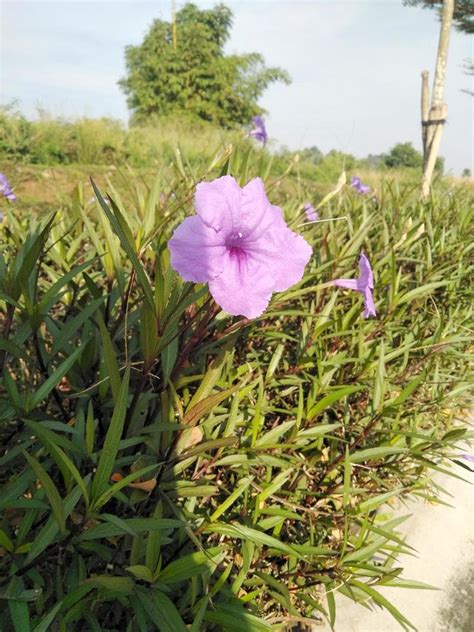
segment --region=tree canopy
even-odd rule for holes
[[[189,2],[175,16],[176,41],[173,37],[173,24],[159,19],[154,20],[141,45],[127,47],[125,51],[127,74],[119,83],[128,97],[127,101],[132,113],[132,121],[139,121],[154,115],[167,115],[179,112],[184,112],[226,127],[248,123],[252,117],[263,112],[257,101],[266,88],[275,81],[291,82],[289,76],[282,68],[265,66],[263,57],[257,52],[240,55],[228,55],[224,53],[224,45],[228,41],[232,24],[232,11],[222,3],[209,10],[202,10]]]
[[[421,153],[413,147],[412,142],[407,142],[403,143],[399,143],[393,146],[388,153],[383,155],[383,162],[387,168],[402,168],[406,167],[411,168],[420,168],[423,163],[423,157]],[[444,168],[444,158],[437,157],[435,169],[443,174]]]
[[[463,32],[472,34],[474,31],[474,0],[456,0],[455,3],[453,18],[454,23],[457,29]],[[434,8],[440,10],[444,0],[404,0],[404,4],[411,6],[420,6],[424,8]]]

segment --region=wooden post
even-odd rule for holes
[[[427,134],[429,127],[429,113],[430,105],[429,82],[429,72],[425,69],[422,73],[422,81],[421,104],[422,137],[423,151],[423,166],[426,162],[428,145],[427,142]]]
[[[433,89],[431,106],[427,123],[426,142],[426,148],[421,185],[421,197],[424,201],[429,197],[432,177],[441,140],[442,130],[447,114],[447,105],[443,102],[447,63],[449,40],[454,8],[454,0],[444,0],[442,9],[440,33]]]

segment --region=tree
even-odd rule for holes
[[[410,142],[400,143],[395,145],[384,158],[385,165],[390,168],[398,168],[405,167],[418,168],[422,166],[423,162],[423,158],[420,152],[416,150]]]
[[[411,168],[420,168],[423,164],[423,157],[421,153],[414,148],[411,142],[404,143],[399,143],[392,147],[388,154],[383,155],[383,162],[387,168],[402,168],[406,167]],[[443,173],[444,169],[444,157],[437,157],[435,166],[435,170],[440,173]]]
[[[453,22],[457,29],[463,32],[470,34],[474,33],[474,4],[473,0],[456,0],[454,8],[453,18]],[[410,6],[420,6],[423,8],[437,9],[439,14],[441,13],[441,9],[443,4],[443,0],[404,0],[404,4]]]
[[[176,41],[173,40],[173,24],[162,20],[154,20],[141,45],[127,47],[125,52],[127,76],[118,82],[128,97],[128,104],[132,112],[132,121],[136,122],[154,115],[166,115],[178,112],[190,114],[226,127],[247,124],[252,117],[264,111],[258,105],[258,100],[267,87],[275,81],[290,82],[289,74],[279,68],[265,66],[263,57],[258,53],[239,55],[225,55],[223,48],[229,37],[232,24],[232,11],[222,3],[209,10],[201,10],[189,2],[175,15]]]

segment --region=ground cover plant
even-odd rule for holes
[[[291,623],[326,618],[334,625],[336,591],[367,606],[367,599],[389,610],[406,630],[411,624],[378,592],[381,585],[423,588],[414,578],[402,578],[397,554],[411,549],[397,531],[403,519],[391,519],[386,506],[413,495],[438,500],[441,492],[429,474],[448,470],[468,433],[459,420],[470,390],[468,356],[472,308],[469,281],[472,276],[472,192],[434,192],[430,203],[420,204],[416,188],[387,183],[374,192],[342,184],[319,207],[301,180],[273,174],[269,157],[245,147],[224,152],[199,171],[181,158],[165,176],[159,171],[151,185],[131,182],[126,199],[110,184],[85,192],[81,186],[60,210],[40,218],[15,211],[15,203],[4,202],[0,238],[0,374],[0,618],[3,630],[217,631],[282,630]],[[229,316],[212,300],[207,285],[183,281],[170,264],[169,239],[185,217],[193,215],[196,184],[231,173],[241,185],[261,176],[270,201],[283,209],[288,226],[313,248],[302,279],[284,291],[277,291],[261,315],[251,319]],[[358,278],[362,250],[373,268],[376,318],[364,318],[364,296],[346,281]]]

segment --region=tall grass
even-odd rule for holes
[[[73,165],[128,164],[135,167],[147,167],[165,164],[174,159],[178,144],[189,161],[201,164],[210,160],[217,147],[226,145],[243,137],[242,132],[228,132],[203,121],[189,117],[151,119],[147,125],[127,129],[122,122],[108,118],[93,119],[89,118],[69,119],[51,116],[40,110],[38,120],[29,121],[13,108],[4,106],[0,111],[0,162],[5,161],[49,166],[56,165]]]

